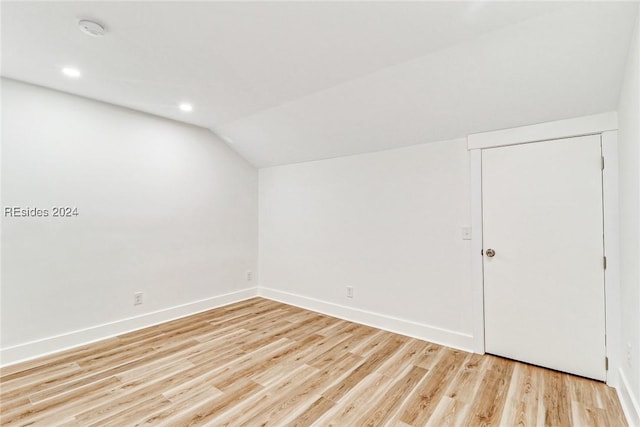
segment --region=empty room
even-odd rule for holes
[[[480,1],[289,1],[1,1],[1,151],[0,426],[506,426],[640,426],[640,2]]]

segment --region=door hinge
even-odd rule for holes
[[[604,156],[601,156],[601,170],[604,170],[605,165],[605,161]]]
[[[603,268],[606,269],[607,267],[607,257],[605,256],[603,256]]]
[[[605,370],[608,370],[609,368],[609,361],[608,357],[605,357]]]

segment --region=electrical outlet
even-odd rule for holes
[[[626,352],[627,364],[630,366],[632,366],[632,346],[630,342],[628,342],[627,345]]]
[[[248,281],[252,281],[253,279],[253,272],[249,270],[249,271],[246,272],[246,280]]]
[[[347,286],[346,289],[347,293],[347,297],[349,298],[353,298],[353,287],[351,286]]]
[[[143,304],[143,293],[141,292],[137,292],[135,293],[134,294],[134,305],[139,305]]]

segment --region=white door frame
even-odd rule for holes
[[[603,173],[604,251],[607,260],[607,267],[605,271],[605,292],[606,352],[609,362],[607,374],[607,384],[614,387],[618,385],[618,370],[620,363],[620,332],[621,328],[620,307],[619,272],[618,168],[617,147],[617,114],[612,112],[521,127],[469,135],[467,139],[470,156],[471,195],[472,257],[473,345],[474,352],[485,354],[483,258],[481,252],[483,248],[482,213],[482,173],[481,150],[485,148],[513,145],[585,135],[600,134],[602,138],[602,149],[605,162]]]

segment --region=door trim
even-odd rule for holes
[[[617,127],[616,112],[563,121],[553,122],[468,136],[468,147],[470,158],[472,240],[471,245],[471,271],[473,331],[473,350],[480,354],[485,354],[484,290],[483,258],[481,254],[483,247],[482,216],[482,173],[481,150],[489,147],[513,145],[591,134],[600,134],[605,165],[603,174],[604,253],[607,258],[607,268],[605,272],[605,307],[606,355],[609,360],[609,368],[606,375],[606,384],[617,388],[619,381],[617,373],[620,365],[620,333],[621,321],[619,311],[620,304],[619,271],[618,174],[617,149],[617,129],[612,129],[613,124]],[[491,137],[498,137],[499,145],[491,145]],[[554,130],[559,132],[555,135],[550,134]]]
[[[609,365],[607,375],[607,384],[617,388],[619,384],[619,371],[621,362],[622,344],[621,335],[620,292],[619,265],[620,257],[619,250],[620,244],[619,237],[618,159],[618,149],[617,140],[618,130],[606,131],[602,133],[602,150],[605,161],[605,166],[603,172],[603,205],[604,253],[607,258],[607,267],[605,271],[605,297],[606,349]]]
[[[468,150],[505,146],[571,137],[599,134],[605,131],[617,130],[617,112],[609,112],[599,114],[520,127],[467,135]]]

